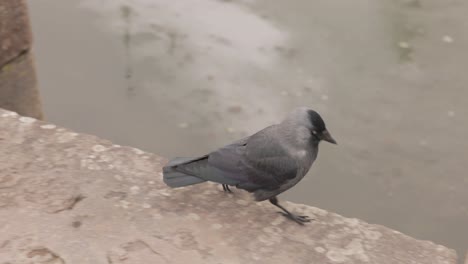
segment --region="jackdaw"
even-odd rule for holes
[[[206,155],[193,158],[173,158],[163,169],[163,180],[169,186],[174,188],[196,184],[207,181],[223,184],[223,189],[230,192],[229,186],[234,186],[252,193],[257,201],[263,201],[268,199],[274,205],[281,209],[284,216],[300,224],[311,221],[308,216],[295,215],[279,204],[276,196],[297,184],[306,174],[317,157],[319,143],[323,140],[335,144],[336,142],[326,128],[324,121],[316,111],[302,106],[292,111],[281,123],[267,127],[252,135],[232,143]]]

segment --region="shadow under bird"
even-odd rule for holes
[[[306,174],[317,157],[319,143],[323,140],[335,144],[337,143],[326,128],[324,121],[316,111],[302,106],[292,111],[281,123],[267,127],[252,135],[235,142],[203,156],[191,158],[173,158],[163,169],[163,180],[170,188],[182,187],[209,181],[222,184],[225,191],[231,192],[228,186],[234,186],[252,193],[257,201],[269,200],[273,204],[282,210],[281,214],[298,223],[310,222],[310,217],[298,215],[292,213],[280,205],[276,196],[297,184]]]

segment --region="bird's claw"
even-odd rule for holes
[[[232,192],[229,187],[229,185],[223,184],[222,185],[223,189],[225,192],[232,193]]]
[[[302,225],[307,222],[311,222],[313,219],[308,216],[304,215],[294,215],[296,214],[281,212],[280,210],[279,214],[281,214],[287,218],[294,221],[299,224]]]

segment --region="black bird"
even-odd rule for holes
[[[192,158],[176,158],[170,161],[163,169],[163,180],[169,186],[174,188],[196,184],[207,181],[211,181],[222,184],[225,191],[231,191],[228,186],[234,186],[252,193],[257,201],[263,201],[268,199],[274,205],[282,210],[281,214],[300,224],[311,221],[308,216],[295,215],[279,204],[276,196],[297,184],[306,174],[317,157],[319,142],[323,140],[335,144],[336,142],[326,128],[324,121],[317,112],[308,108],[302,107],[294,110],[279,124],[270,126],[252,135],[203,156]]]

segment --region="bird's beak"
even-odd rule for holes
[[[321,139],[328,142],[333,144],[337,144],[336,140],[335,140],[327,130],[326,130],[322,132]]]

